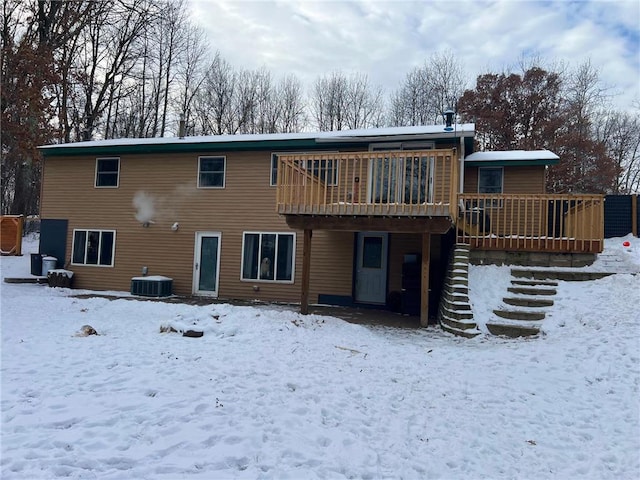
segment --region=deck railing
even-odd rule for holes
[[[600,195],[523,195],[493,194],[459,194],[459,215],[457,223],[459,241],[470,244],[474,248],[488,250],[502,250],[544,252],[573,252],[598,253],[602,251],[604,235],[604,197]]]
[[[458,180],[458,163],[455,149],[439,150],[390,151],[278,155],[277,194],[277,211],[282,214],[390,216],[448,216],[455,218],[457,211],[456,200]]]

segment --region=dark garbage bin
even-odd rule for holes
[[[43,255],[38,253],[31,253],[31,275],[38,276],[42,276],[42,259]]]

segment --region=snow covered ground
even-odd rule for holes
[[[515,340],[482,335],[471,340],[454,337],[438,329],[408,330],[354,325],[331,317],[303,316],[283,309],[242,307],[221,304],[202,307],[127,299],[74,299],[75,291],[36,285],[1,284],[1,478],[6,479],[227,479],[401,478],[408,479],[546,478],[635,479],[640,478],[640,275],[620,274],[587,283],[560,282],[555,303],[544,322],[544,336]],[[470,268],[471,297],[477,317],[486,316],[504,296],[508,274],[506,267],[483,266]],[[640,271],[640,240],[630,237],[607,240],[606,251],[616,251],[628,266]],[[29,275],[29,255],[0,258],[1,277]],[[203,338],[186,338],[177,333],[159,333],[162,325],[203,329]],[[95,327],[99,336],[75,336],[85,323]],[[24,253],[38,248],[26,242]]]

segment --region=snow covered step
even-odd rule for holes
[[[452,319],[459,320],[466,320],[473,321],[473,314],[471,310],[465,310],[453,308],[450,308],[443,304],[440,309],[442,315]]]
[[[468,295],[468,286],[459,284],[453,285],[449,284],[445,284],[443,291],[443,292],[448,291],[452,293]]]
[[[442,295],[442,301],[444,305],[453,310],[471,310],[471,308],[468,297],[466,294],[455,293],[444,291]]]
[[[463,324],[464,328],[456,328],[457,323],[453,320],[447,319],[445,318],[440,324],[443,330],[458,336],[462,336],[468,338],[473,338],[481,333],[477,328],[474,322],[473,327],[469,327],[469,324]]]
[[[509,305],[515,306],[528,307],[549,307],[554,305],[554,301],[549,299],[545,299],[522,297],[504,297],[503,302]]]
[[[550,288],[544,288],[522,287],[508,287],[508,292],[512,293],[530,295],[554,295],[558,292],[554,289]]]
[[[545,319],[545,312],[531,311],[509,310],[499,310],[497,309],[492,312],[499,317],[504,319],[522,321],[539,321]]]
[[[537,335],[539,332],[539,327],[526,324],[516,324],[498,323],[488,322],[486,326],[490,333],[494,335],[507,336],[513,338],[531,336]]]
[[[513,280],[510,282],[514,285],[529,286],[558,286],[558,282],[551,280]]]
[[[511,275],[516,278],[524,278],[532,280],[553,280],[576,281],[586,281],[595,280],[612,275],[614,273],[608,272],[582,271],[580,270],[547,270],[529,269],[513,268],[511,271]]]

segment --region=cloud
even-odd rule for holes
[[[623,94],[615,100],[617,105],[623,107],[640,97],[640,33],[640,3],[636,1],[583,1],[577,2],[551,1],[354,1],[223,1],[191,0],[192,16],[208,33],[213,50],[219,50],[224,58],[237,68],[255,69],[265,67],[277,77],[294,74],[309,88],[318,76],[335,71],[367,73],[373,84],[381,85],[389,93],[396,89],[410,70],[423,63],[434,53],[451,50],[464,65],[470,86],[474,85],[476,76],[487,71],[500,71],[516,66],[523,53],[536,53],[550,64],[559,61],[575,65],[589,59],[600,71],[602,81],[617,88]]]

